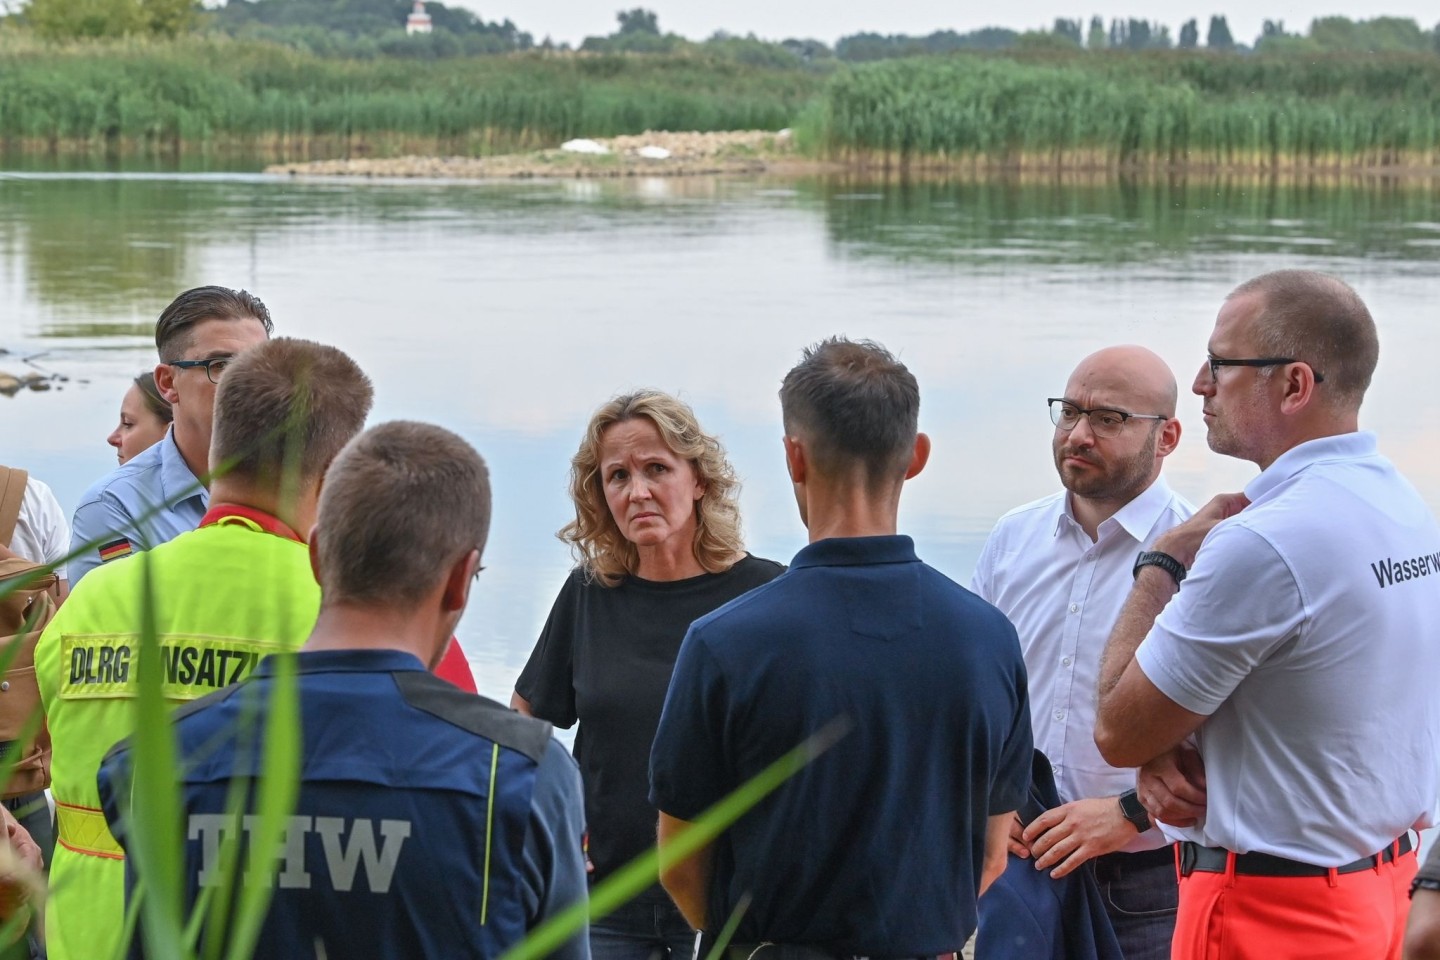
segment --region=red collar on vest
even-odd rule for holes
[[[274,516],[254,508],[232,503],[217,503],[212,504],[200,523],[201,527],[225,522],[232,519],[244,525],[253,525],[263,531],[300,543],[306,542],[290,527]]]

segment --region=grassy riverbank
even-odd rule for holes
[[[717,54],[591,55],[532,53],[429,61],[327,58],[272,44],[208,37],[48,46],[20,34],[0,35],[0,150],[30,152],[239,151],[282,161],[410,154],[482,156],[550,148],[571,137],[607,137],[653,130],[796,130],[795,149],[809,159],[866,167],[1052,170],[1189,169],[1328,171],[1440,166],[1440,57],[1429,55],[1290,57],[1279,55],[1067,53],[925,57],[827,69],[749,65]]]
[[[1434,165],[1440,162],[1440,58],[1431,56],[1304,58],[1169,56],[1073,57],[1052,61],[964,58],[894,61],[836,74],[800,126],[804,139],[829,156],[859,164],[995,166],[1024,169],[1082,169],[1168,167],[1282,170]]]
[[[747,68],[720,58],[680,57],[513,55],[428,61],[327,59],[277,45],[213,38],[184,38],[173,41],[137,41],[45,46],[21,40],[0,41],[0,137],[11,150],[245,149],[282,158],[424,151],[479,155],[551,146],[571,137],[639,133],[648,129],[721,130],[783,128],[819,91],[824,79],[807,71]]]

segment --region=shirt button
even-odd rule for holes
[[[1056,711],[1054,715],[1055,719],[1058,721],[1064,720],[1065,716],[1064,711]]]
[[[1078,604],[1072,603],[1069,607],[1069,612],[1073,614],[1078,612],[1080,608]]]
[[[1067,656],[1062,659],[1062,665],[1066,666],[1070,666],[1072,662],[1072,658]]]

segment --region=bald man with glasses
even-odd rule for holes
[[[994,960],[1051,955],[1022,933],[1045,898],[1061,895],[1058,881],[1085,865],[1096,874],[1105,908],[1126,960],[1168,959],[1177,899],[1173,851],[1135,799],[1135,769],[1112,767],[1101,758],[1093,742],[1094,694],[1101,652],[1129,590],[1136,558],[1161,534],[1190,516],[1194,509],[1161,479],[1162,464],[1180,440],[1175,377],[1163,360],[1142,346],[1115,346],[1086,357],[1074,370],[1061,397],[1048,399],[1054,460],[1063,490],[1002,516],[985,544],[972,581],[972,590],[998,607],[1017,627],[1031,687],[1031,711],[1036,746],[1049,760],[1061,804],[1012,829],[1007,874],[997,887],[1008,896],[981,898],[979,955]],[[1057,883],[1049,888],[1011,872],[1045,870]],[[1009,892],[1026,900],[1029,910],[1015,911]],[[1017,927],[1017,911],[1027,916]]]

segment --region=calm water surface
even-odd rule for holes
[[[567,520],[566,467],[589,412],[615,392],[646,385],[681,393],[723,439],[745,483],[742,503],[751,551],[785,561],[805,542],[782,463],[776,386],[805,344],[834,333],[876,338],[901,354],[922,384],[922,424],[936,446],[928,469],[907,488],[901,519],[925,559],[965,583],[986,532],[1000,512],[1055,488],[1044,399],[1060,392],[1077,358],[1108,343],[1136,341],[1158,350],[1187,385],[1197,370],[1220,298],[1240,281],[1272,268],[1307,267],[1335,272],[1359,288],[1381,325],[1382,361],[1362,419],[1435,507],[1440,508],[1440,392],[1431,380],[1440,351],[1440,190],[1432,186],[1277,186],[1229,182],[1066,184],[887,184],[745,180],[492,183],[299,182],[246,175],[98,175],[0,173],[0,348],[0,370],[19,374],[31,365],[70,377],[62,390],[0,398],[6,463],[27,467],[52,485],[66,509],[115,462],[105,443],[129,377],[154,364],[153,319],[178,290],[207,282],[247,287],[267,300],[280,333],[331,342],[351,352],[377,383],[377,421],[401,417],[437,421],[465,435],[491,462],[497,507],[485,574],[460,633],[484,693],[506,698],[571,561],[552,533]],[[1186,433],[1166,472],[1174,486],[1195,500],[1243,485],[1255,468],[1208,452],[1196,397],[1180,403]]]

